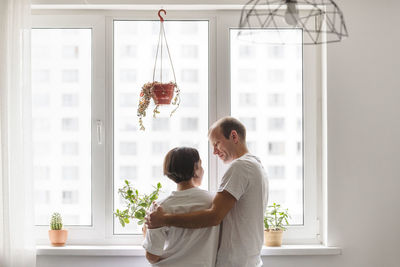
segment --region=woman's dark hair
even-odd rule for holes
[[[165,175],[172,180],[177,183],[190,180],[194,175],[195,169],[195,165],[200,159],[198,151],[196,149],[188,147],[176,147],[168,152],[164,158],[163,171],[164,175]]]

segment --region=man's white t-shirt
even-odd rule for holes
[[[163,266],[186,267],[190,266],[197,267],[208,267],[215,266],[216,256],[218,247],[219,229],[218,225],[213,227],[195,229],[191,229],[172,227],[164,227],[153,229],[148,229],[143,244],[144,249],[150,253],[156,255],[161,256],[162,260],[151,266]],[[210,208],[213,200],[214,195],[197,187],[181,191],[174,191],[164,200],[159,203],[162,208],[168,213],[186,213]]]
[[[222,223],[220,245],[218,252],[216,266],[221,267],[249,267],[262,266],[260,254],[263,243],[263,235],[264,227],[263,220],[268,198],[268,181],[266,173],[259,159],[248,153],[233,161],[223,177],[218,192],[227,191],[238,201],[224,218]]]

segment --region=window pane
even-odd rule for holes
[[[231,83],[232,97],[231,101],[232,115],[238,118],[245,124],[248,131],[247,136],[250,151],[261,159],[270,179],[270,191],[269,204],[276,202],[287,208],[292,216],[291,224],[303,224],[303,159],[302,148],[303,144],[302,113],[302,57],[298,54],[302,49],[301,45],[283,45],[269,44],[251,43],[237,39],[238,30],[231,29]],[[301,30],[294,29],[285,31],[288,37],[294,39],[293,43],[301,43],[302,34]],[[262,35],[263,40],[273,39],[276,30],[270,29],[257,30],[252,33]]]
[[[91,100],[91,29],[32,29],[32,90],[33,126],[34,156],[33,154],[35,186],[35,225],[48,225],[52,212],[61,212],[64,225],[91,225]]]
[[[129,179],[140,193],[150,193],[158,181],[163,185],[161,198],[167,196],[172,190],[176,190],[176,184],[162,175],[162,166],[165,155],[172,148],[183,145],[197,148],[204,163],[205,175],[203,179],[202,188],[208,189],[207,167],[208,157],[208,143],[207,139],[208,121],[208,21],[164,21],[168,44],[175,70],[177,83],[181,91],[181,105],[171,117],[169,115],[173,108],[169,105],[160,106],[160,114],[153,118],[154,105],[153,100],[147,110],[147,115],[144,119],[145,131],[140,131],[138,125],[137,111],[139,95],[142,87],[146,82],[152,81],[155,56],[159,32],[159,21],[114,21],[114,77],[121,77],[114,80],[114,210],[122,208],[122,201],[118,195],[117,191],[123,184],[124,179]],[[132,222],[124,228],[115,219],[114,224],[114,234],[134,233],[141,234],[141,227]],[[173,80],[173,74],[164,45],[163,56],[162,82],[167,82]],[[135,47],[134,58],[127,56],[128,47]],[[159,60],[156,72],[156,81],[160,79]]]

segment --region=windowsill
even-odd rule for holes
[[[61,256],[144,256],[146,251],[140,246],[105,246],[73,245],[61,247],[55,247],[48,245],[41,245],[36,247],[37,255],[41,256],[45,255],[46,256],[56,255]],[[263,246],[261,254],[263,256],[285,256],[308,255],[341,255],[341,247],[328,247],[321,245],[284,245],[281,247],[267,247]]]

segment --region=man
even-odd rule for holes
[[[247,267],[262,266],[260,253],[263,242],[263,217],[268,197],[268,182],[266,174],[259,160],[248,152],[246,144],[246,130],[243,124],[233,117],[224,117],[213,124],[209,131],[209,139],[213,147],[213,154],[217,155],[225,164],[232,163],[223,177],[217,193],[213,200],[211,208],[194,212],[182,214],[173,214],[165,213],[162,208],[157,206],[155,211],[147,217],[147,223],[150,228],[169,226],[188,228],[200,228],[218,225],[222,222],[221,235],[216,264],[219,267]]]

